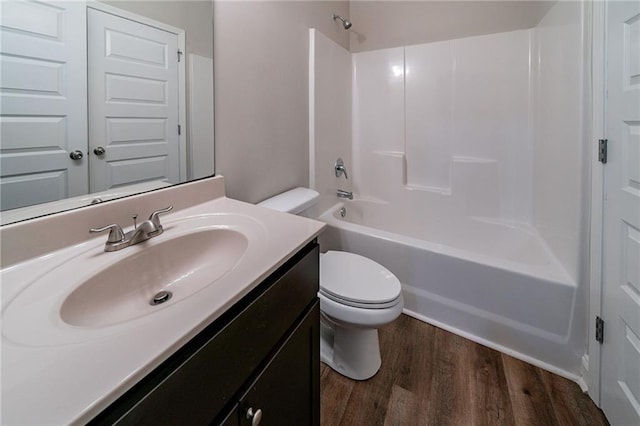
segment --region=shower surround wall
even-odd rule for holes
[[[321,194],[315,207],[307,213],[312,216],[317,216],[335,203],[337,189],[351,191],[353,179],[352,169],[351,130],[351,113],[352,95],[350,75],[351,65],[351,56],[348,51],[315,29],[309,29],[310,42],[309,63],[310,76],[309,81],[309,178],[310,186]],[[346,164],[348,179],[343,175],[337,180],[333,171],[337,158],[342,158]]]
[[[354,131],[355,189],[359,196],[423,208],[426,212],[443,209],[455,215],[487,217],[505,222],[530,223],[532,215],[531,200],[531,127],[530,94],[531,90],[530,57],[531,31],[519,31],[353,54],[354,96]]]
[[[533,223],[572,277],[580,283],[588,275],[586,262],[588,245],[584,239],[588,234],[589,208],[589,186],[583,184],[590,181],[590,162],[587,120],[583,119],[585,112],[584,85],[590,83],[584,72],[583,60],[585,49],[583,40],[589,40],[583,32],[583,5],[579,2],[557,2],[535,29],[536,54],[532,63],[535,67],[534,116],[533,171]]]
[[[339,214],[340,203],[320,216],[330,224],[320,241],[324,249],[343,249],[365,255],[388,266],[403,283],[407,313],[579,381],[585,347],[586,318],[585,279],[588,265],[584,257],[587,195],[588,157],[585,141],[583,97],[585,80],[583,18],[581,3],[559,2],[550,9],[537,28],[352,54],[352,160],[346,162],[353,177],[354,202],[343,202],[348,214],[343,220]],[[346,87],[348,75],[325,72],[339,56],[342,69],[347,51],[316,34],[312,42],[314,76],[309,83],[324,100],[311,105],[316,117],[325,117],[311,131],[316,164],[325,152],[343,152],[346,147],[335,138],[319,143],[316,137],[334,126],[332,115],[347,98],[332,99],[331,86]],[[340,183],[324,165],[311,172],[319,191],[329,195]]]

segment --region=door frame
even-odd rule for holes
[[[595,320],[596,316],[602,316],[602,281],[604,208],[604,168],[598,158],[598,139],[606,138],[605,114],[606,98],[605,99],[606,81],[606,13],[608,0],[600,2],[592,2],[592,12],[591,19],[592,31],[591,72],[592,82],[591,137],[590,146],[592,151],[591,160],[591,207],[590,230],[590,259],[588,332],[588,374],[587,380],[589,397],[600,407],[600,382],[601,344],[595,340],[596,327]]]
[[[182,183],[187,180],[187,136],[188,128],[186,118],[186,55],[185,30],[154,20],[150,18],[117,8],[100,2],[96,0],[87,0],[86,7],[108,13],[126,19],[144,24],[176,35],[178,39],[178,48],[182,53],[182,57],[178,64],[178,109],[179,107],[178,122],[182,132],[178,135],[179,153],[179,179]]]

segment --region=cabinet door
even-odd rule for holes
[[[220,426],[239,426],[238,411],[238,405],[236,404],[228,413],[226,417],[217,424]]]
[[[319,406],[320,402],[319,371],[320,366],[319,353],[319,303],[317,302],[251,386],[240,402],[239,409],[239,425],[251,425],[253,419],[247,415],[250,409],[254,416],[261,415],[261,425],[295,426],[312,425],[319,425]]]

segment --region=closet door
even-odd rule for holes
[[[162,180],[177,184],[179,177],[178,98],[178,36],[163,30],[90,8],[87,11],[89,53],[88,60],[89,90],[90,190],[95,192],[138,182]]]
[[[602,312],[604,320],[604,340],[601,353],[601,407],[612,425],[640,425],[640,2],[628,2],[610,1],[607,5],[607,79],[606,122],[608,145],[607,161],[604,167],[604,203],[603,297]]]
[[[47,2],[3,1],[0,6],[0,66],[1,70],[0,107],[0,208],[5,210],[62,199],[87,193],[88,187],[87,131],[86,114],[87,92],[86,69],[86,30],[85,7],[82,2]],[[69,154],[78,150],[82,156],[76,154],[73,160]]]

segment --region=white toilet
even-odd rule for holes
[[[392,322],[401,314],[404,304],[399,280],[388,270],[381,265],[365,257],[352,253],[337,251],[330,251],[320,255],[320,289],[319,294],[321,314],[321,360],[338,372],[352,379],[363,380],[370,378],[379,370],[381,363],[378,335],[378,328]],[[306,188],[296,188],[259,203],[259,205],[281,211],[297,214],[314,205],[317,201],[319,195],[316,191]]]

